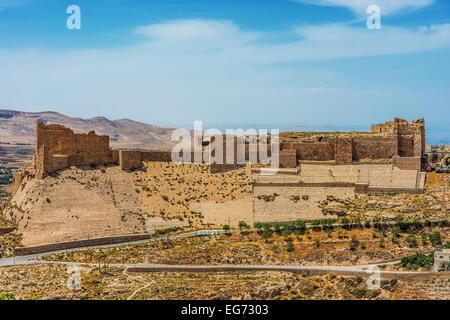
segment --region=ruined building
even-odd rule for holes
[[[349,164],[364,160],[376,160],[389,159],[392,164],[400,169],[407,170],[425,170],[427,159],[425,153],[425,128],[423,119],[416,120],[411,123],[403,119],[395,118],[395,120],[383,124],[373,125],[370,132],[308,133],[282,133],[280,147],[280,167],[292,167],[297,166],[297,161],[333,161],[337,164]]]
[[[386,160],[398,168],[404,170],[424,170],[427,159],[425,155],[425,137],[424,120],[420,119],[409,123],[405,120],[397,118],[393,121],[371,126],[371,132],[315,133],[282,133],[280,139],[280,168],[294,168],[303,161],[328,161],[337,164],[350,164],[364,160]],[[31,167],[23,172],[14,172],[13,194],[19,187],[25,175],[31,175],[38,179],[42,179],[52,172],[72,166],[89,166],[115,164],[125,171],[141,167],[143,161],[171,161],[171,152],[144,151],[132,150],[111,150],[109,146],[109,137],[96,135],[94,131],[84,134],[76,134],[72,130],[61,125],[53,124],[46,125],[37,120],[36,125],[36,148]],[[233,152],[234,161],[230,164],[211,164],[211,173],[240,167],[237,163],[237,141],[235,137]],[[245,144],[245,159],[248,160],[250,145]],[[202,154],[202,163],[208,163],[208,159]],[[225,151],[229,148],[224,147],[224,159],[229,158]],[[189,157],[194,161],[194,150]]]

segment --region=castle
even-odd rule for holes
[[[297,161],[303,160],[324,161],[333,161],[337,164],[349,164],[365,159],[373,160],[388,159],[397,167],[404,170],[424,170],[427,162],[425,154],[425,134],[424,119],[419,119],[414,121],[410,124],[406,120],[395,118],[395,120],[384,124],[372,125],[370,132],[319,133],[310,134],[305,141],[291,141],[285,138],[280,144],[280,167],[292,167],[297,166]]]
[[[386,159],[398,169],[423,171],[427,162],[425,154],[425,136],[424,119],[419,119],[409,123],[405,120],[397,118],[393,121],[371,126],[371,132],[315,133],[309,133],[298,138],[294,132],[282,135],[280,143],[279,160],[280,168],[295,168],[303,161],[326,161],[338,164],[351,164],[363,159],[374,160]],[[140,168],[143,161],[157,161],[172,162],[171,152],[128,150],[111,150],[109,146],[109,137],[96,135],[94,131],[84,134],[76,134],[70,129],[58,124],[45,124],[37,120],[36,125],[36,150],[32,161],[31,170],[26,170],[14,173],[13,194],[19,188],[25,175],[32,174],[35,178],[42,179],[52,172],[73,166],[119,165],[121,169],[126,170]],[[238,168],[236,149],[237,139],[235,138],[234,159],[231,164],[210,164],[211,173]],[[251,147],[248,141],[245,145],[245,159],[249,160]],[[201,159],[202,163],[208,163],[208,158],[202,155]],[[194,161],[194,150],[189,157]],[[224,147],[224,159],[228,156]]]

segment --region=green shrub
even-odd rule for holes
[[[0,294],[0,300],[16,300],[15,295],[12,293],[7,293],[3,294]]]
[[[239,229],[248,229],[250,228],[246,222],[244,221],[239,221]]]
[[[429,236],[429,239],[432,244],[435,245],[441,244],[441,236],[440,232],[436,230],[437,231],[433,231]]]
[[[432,267],[434,263],[434,254],[433,252],[427,255],[418,253],[414,255],[402,258],[400,264],[400,265],[408,270],[416,270],[420,267],[422,267],[426,269],[427,270],[431,270]]]
[[[409,234],[405,239],[405,240],[408,244],[408,245],[412,247],[416,247],[417,245],[417,240],[415,235],[413,234]]]
[[[359,245],[359,241],[357,239],[356,235],[353,235],[351,240],[349,242],[350,250],[356,250]]]
[[[423,246],[425,246],[427,243],[427,236],[426,234],[422,234],[421,237],[421,241]]]
[[[264,230],[261,235],[263,237],[261,238],[267,239],[271,238],[273,236],[273,232],[270,230]]]
[[[291,252],[295,250],[295,249],[294,245],[292,241],[288,241],[286,244],[286,250],[289,252]]]

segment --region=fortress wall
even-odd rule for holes
[[[54,155],[52,156],[51,157],[51,166],[49,170],[50,171],[52,172],[55,171],[65,168],[69,167],[69,156],[65,155]]]
[[[61,125],[53,124],[48,125],[44,124],[38,120],[36,126],[36,151],[43,145],[46,146],[51,154],[58,154],[65,155],[98,152],[109,152],[109,136],[97,136],[93,130],[87,134],[75,134],[72,130]]]
[[[357,161],[361,159],[386,159],[391,158],[397,154],[398,145],[396,137],[353,137],[353,147],[352,145],[353,153],[353,159]]]
[[[397,157],[393,159],[393,165],[402,170],[419,170],[420,172],[422,165],[422,158],[420,157]]]
[[[280,149],[284,150],[285,149],[291,149],[296,150],[298,159],[301,160],[306,160],[327,161],[335,159],[335,146],[334,139],[329,139],[332,140],[328,142],[308,143],[281,143]]]
[[[399,136],[398,139],[398,155],[401,157],[413,157],[414,155],[414,137],[412,136]]]
[[[335,156],[336,164],[350,164],[352,163],[353,155],[353,147],[352,138],[337,138],[336,141],[335,152]]]
[[[61,125],[53,124],[48,125],[44,124],[38,120],[36,123],[36,150],[33,164],[37,177],[42,179],[49,173],[71,166],[86,165],[95,165],[116,163],[113,158],[113,153],[109,148],[109,136],[97,136],[93,130],[87,134],[75,134],[72,130]]]
[[[142,151],[126,150],[120,150],[119,153],[119,160],[120,168],[123,170],[131,170],[136,169],[142,167],[141,152]]]
[[[171,156],[171,152],[167,152],[149,151],[142,151],[141,154],[141,160],[144,161],[151,161],[168,162],[172,162]]]
[[[299,219],[310,220],[314,219],[331,218],[336,217],[332,215],[324,215],[318,206],[318,202],[326,199],[328,195],[332,195],[338,198],[345,198],[354,197],[354,185],[338,187],[331,183],[328,188],[325,183],[315,186],[303,187],[277,185],[271,186],[270,185],[262,186],[255,185],[253,197],[254,209],[254,221],[257,222],[293,221]],[[274,193],[278,194],[273,201],[267,201],[257,198],[261,195],[273,195]],[[291,196],[299,196],[300,200],[296,201],[292,200]],[[308,195],[308,200],[303,200],[301,196]]]
[[[298,151],[294,150],[284,149],[286,150],[281,150],[279,156],[279,162],[280,168],[296,168],[297,166],[297,152]]]

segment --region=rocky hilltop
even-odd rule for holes
[[[112,148],[131,148],[152,149],[167,150],[171,148],[170,136],[173,130],[172,128],[164,128],[127,119],[110,120],[103,117],[95,117],[87,119],[69,117],[56,112],[38,112],[34,113],[9,110],[0,110],[0,142],[15,143],[34,144],[35,140],[35,133],[36,119],[48,124],[60,124],[70,128],[76,133],[87,132],[94,130],[97,134],[110,136],[110,144]]]

